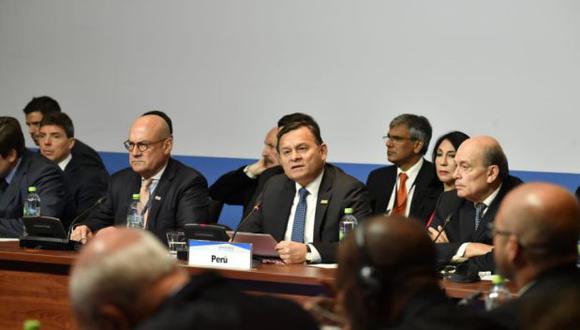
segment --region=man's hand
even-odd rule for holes
[[[89,227],[85,225],[80,225],[76,227],[75,227],[72,233],[71,234],[70,239],[74,241],[77,241],[83,244],[86,244],[88,240],[90,240],[93,236],[93,234]]]
[[[468,258],[484,255],[493,250],[493,246],[491,245],[480,243],[468,243],[465,252],[464,256]]]
[[[438,226],[437,229],[430,227],[428,227],[428,233],[432,241],[433,240],[438,236],[438,235],[441,230],[441,233],[435,242],[436,243],[449,243],[449,241],[444,230],[443,232],[441,226]]]
[[[248,174],[252,177],[257,177],[263,173],[267,168],[264,158],[262,157],[255,163],[248,166],[247,170]]]
[[[275,248],[279,255],[282,260],[287,264],[297,264],[306,262],[307,247],[305,244],[291,241],[282,241],[277,244]]]

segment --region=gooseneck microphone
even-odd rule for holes
[[[261,199],[258,199],[258,200],[252,209],[248,214],[247,216],[242,219],[234,232],[231,237],[230,242],[234,242],[237,234],[239,230],[242,226],[244,224],[254,215],[261,210],[261,207],[262,203]]]
[[[446,227],[450,221],[452,217],[453,213],[450,213],[445,219],[443,225],[439,231],[438,229],[438,232],[434,239],[432,241],[435,243],[440,236],[444,231]]]
[[[68,233],[67,234],[67,238],[70,239],[71,234],[75,226],[75,224],[87,214],[92,211],[98,206],[102,204],[107,198],[108,197],[104,196],[95,201],[94,204],[87,208],[77,216],[73,219],[69,227]]]

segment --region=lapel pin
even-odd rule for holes
[[[324,199],[320,201],[320,204],[328,204],[328,200]]]
[[[155,200],[159,200],[157,201],[161,200],[161,197],[157,195],[155,196]]]

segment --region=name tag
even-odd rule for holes
[[[196,240],[189,240],[189,257],[188,264],[191,266],[196,266],[216,268],[250,270],[252,263],[252,243],[241,243],[219,242]]]

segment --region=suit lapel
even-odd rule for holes
[[[475,218],[475,210],[473,206],[473,203],[469,201],[465,201],[463,205],[460,210],[459,219],[464,219],[459,222],[460,238],[459,236],[460,241],[465,242],[472,241],[474,235],[475,221],[474,216]]]
[[[326,212],[331,200],[332,194],[332,188],[335,176],[334,167],[326,166],[325,172],[322,179],[318,194],[315,214],[314,233],[313,232],[314,241],[319,241],[321,238],[322,227],[325,219]]]
[[[419,171],[414,183],[414,191],[410,210],[409,215],[413,215],[417,216],[423,213],[422,209],[424,205],[423,201],[424,199],[425,190],[423,189],[428,181],[429,173],[428,174],[427,164],[428,164],[426,160],[423,160],[423,163]]]
[[[396,175],[397,171],[397,166],[392,166],[387,168],[388,170],[384,179],[385,185],[385,189],[381,190],[381,194],[378,196],[379,200],[377,202],[377,211],[382,213],[386,213],[389,204],[393,189],[396,183],[397,177]]]
[[[279,241],[283,240],[285,235],[288,224],[290,213],[296,192],[295,184],[291,179],[286,178],[285,183],[280,187],[279,196],[276,197],[274,207],[272,211],[277,214],[271,219],[280,219],[280,221],[273,221],[269,225],[273,227],[273,235],[276,240]]]
[[[167,194],[174,178],[176,174],[174,163],[172,159],[170,159],[166,169],[159,181],[154,191],[150,196],[150,208],[147,223],[147,229],[156,229],[157,216],[165,198],[167,197]]]

